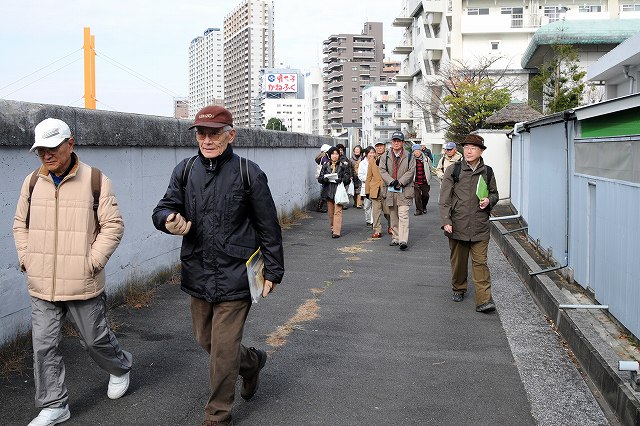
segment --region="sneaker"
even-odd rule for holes
[[[406,250],[408,246],[406,242],[400,242],[399,246],[400,250]]]
[[[454,293],[452,297],[452,300],[455,302],[462,302],[464,298],[464,293]]]
[[[476,312],[481,312],[486,313],[494,311],[496,308],[495,303],[491,300],[488,301],[476,307]]]
[[[30,422],[27,426],[52,426],[64,422],[70,418],[70,412],[67,404],[63,407],[51,408],[45,408],[40,411],[39,415]]]
[[[393,246],[397,246],[400,244],[396,241],[390,241],[392,242],[388,245]]]
[[[252,376],[247,378],[243,378],[241,390],[241,395],[243,399],[248,400],[252,398],[256,392],[259,384],[259,377],[260,371],[264,366],[267,360],[267,355],[265,351],[259,350],[252,347],[248,350],[254,351],[258,356],[259,360],[259,364],[258,371]]]
[[[371,236],[371,238],[381,238],[381,234],[379,233],[373,233]]]
[[[108,386],[107,396],[111,399],[117,399],[124,395],[128,389],[130,382],[130,372],[128,372],[121,376],[110,375],[110,378]]]

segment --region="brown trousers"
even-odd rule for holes
[[[333,234],[339,235],[341,234],[342,216],[343,209],[342,205],[334,203],[335,200],[327,199],[327,212],[329,220],[330,227]]]
[[[236,383],[238,376],[247,377],[256,373],[259,368],[259,359],[255,352],[250,350],[241,344],[244,325],[252,303],[247,300],[223,302],[215,304],[191,296],[191,308],[193,333],[198,344],[210,354],[210,377],[211,395],[205,407],[205,420],[216,421],[225,424],[231,420],[231,413],[235,395]]]
[[[474,242],[456,240],[449,238],[451,268],[452,272],[452,288],[454,293],[460,293],[464,294],[467,290],[468,263],[469,255],[471,255],[472,267],[472,276],[475,289],[475,295],[476,307],[491,300],[491,281],[490,272],[487,263],[487,256],[489,240]]]

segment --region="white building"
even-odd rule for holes
[[[402,92],[399,88],[394,85],[388,85],[386,86],[367,86],[363,89],[362,96],[362,137],[361,144],[363,148],[367,146],[374,146],[377,141],[389,142],[392,132],[401,130],[401,126],[392,119],[394,113],[400,110],[400,104]]]
[[[259,73],[261,69],[273,67],[274,61],[274,9],[272,0],[243,0],[224,20],[224,84],[225,106],[233,115],[235,124],[239,126],[250,126],[256,122],[255,111],[259,101],[260,87]]]
[[[419,0],[403,0],[400,13],[393,22],[394,26],[404,28],[403,42],[392,53],[405,55],[396,82],[404,84],[402,110],[393,118],[405,127],[415,129],[418,138],[439,144],[443,143],[444,125],[434,115],[434,111],[418,109],[412,98],[428,98],[432,91],[437,89],[433,84],[436,75],[454,61],[461,61],[472,66],[479,58],[501,57],[494,65],[495,70],[507,69],[514,84],[523,83],[512,95],[512,100],[526,100],[528,96],[526,85],[530,72],[521,68],[521,60],[534,34],[541,26],[564,19],[622,19],[638,17],[640,6],[632,2],[636,0],[590,0],[580,4],[563,2],[559,0],[525,0],[518,2],[503,0],[453,0],[446,2]]]
[[[255,121],[252,126],[265,128],[270,118],[278,118],[289,132],[305,132],[306,112],[306,105],[304,97],[304,78],[299,70],[287,68],[267,68],[259,71],[259,93],[254,112]]]
[[[326,119],[324,113],[324,103],[323,99],[324,81],[320,67],[311,68],[305,75],[305,98],[306,108],[304,132],[309,134],[320,135],[324,135],[324,128],[326,124]]]
[[[203,35],[195,38],[191,42],[189,48],[189,94],[188,98],[189,112],[189,117],[193,118],[196,112],[205,106],[214,104],[222,105],[224,97],[223,39],[220,28],[208,28]]]

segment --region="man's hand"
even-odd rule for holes
[[[264,283],[263,291],[262,292],[262,298],[267,297],[267,296],[270,292],[274,291],[275,287],[276,287],[276,283],[274,283],[268,280],[265,280]]]
[[[453,229],[452,226],[453,225],[446,224],[448,225],[444,225],[443,228],[444,232],[451,234]]]
[[[181,215],[180,213],[171,213],[166,220],[165,226],[167,230],[171,233],[175,235],[185,235],[189,232],[191,225],[191,221],[187,222]]]
[[[480,200],[479,206],[481,209],[485,209],[489,204],[490,202],[488,198],[482,198],[484,199]]]

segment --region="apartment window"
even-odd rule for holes
[[[354,87],[352,87],[352,92],[357,92],[358,90],[358,88]]]
[[[602,7],[599,5],[583,5],[578,7],[579,12],[583,13],[600,12],[601,12]]]
[[[621,9],[623,12],[627,12],[640,11],[640,4],[623,4],[625,5],[621,5]]]
[[[560,18],[561,9],[560,6],[545,6],[544,9],[544,16],[546,16],[549,18],[549,22],[554,22],[559,20]]]
[[[350,99],[352,99],[352,103],[356,103],[358,102],[358,98],[354,97],[352,98]]]
[[[359,81],[358,80],[358,78],[354,76],[353,78],[352,76],[352,81],[355,82]]]
[[[502,7],[501,10],[501,14],[523,14],[523,8],[521,7]]]
[[[358,67],[357,66],[353,66],[352,69],[352,71],[358,71]]]
[[[500,42],[498,41],[491,41],[491,50],[499,50],[500,44]]]
[[[470,15],[489,15],[489,8],[468,8],[467,10],[467,14]]]
[[[358,109],[356,108],[352,108],[351,112],[353,113],[357,113],[358,111]]]

